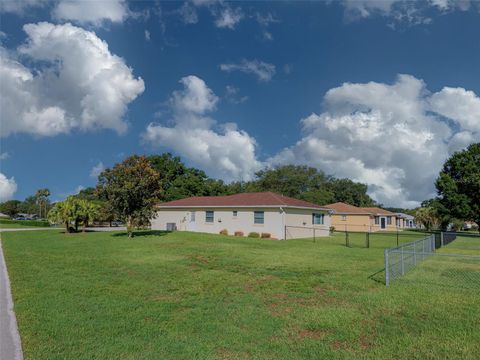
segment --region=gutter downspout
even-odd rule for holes
[[[281,233],[283,237],[283,240],[286,240],[286,230],[285,215],[285,211],[282,206],[280,209],[282,213],[282,226]]]

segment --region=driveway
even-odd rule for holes
[[[2,244],[0,239],[0,359],[11,360],[23,360],[23,355],[20,337],[18,331],[14,310],[9,278],[5,261],[3,254]]]

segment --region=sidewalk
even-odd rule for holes
[[[16,319],[13,307],[13,302],[10,288],[10,284],[3,252],[2,243],[0,237],[0,359],[11,360],[23,360],[23,356],[20,337],[18,331]]]

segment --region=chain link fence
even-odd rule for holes
[[[385,282],[388,287],[392,282],[402,279],[402,282],[412,282],[418,284],[434,284],[440,286],[446,286],[470,289],[475,288],[480,288],[480,236],[458,236],[453,232],[431,234],[419,240],[396,247],[384,250],[385,272]]]
[[[351,248],[375,248],[382,249],[394,247],[422,239],[431,234],[418,231],[401,231],[391,232],[387,231],[377,232],[365,232],[343,231],[336,230],[333,232],[333,236],[344,242],[345,246]]]

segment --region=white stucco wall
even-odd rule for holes
[[[313,227],[315,230],[315,236],[328,236],[331,223],[331,216],[327,213],[323,211],[318,211],[307,209],[298,209],[290,208],[286,210],[286,239],[301,238],[309,238],[313,237]],[[324,213],[324,225],[318,225],[312,224],[312,213]]]
[[[160,209],[157,213],[157,217],[152,220],[152,229],[159,230],[167,230],[167,223],[175,223],[178,231],[194,231],[218,234],[222,229],[227,229],[229,234],[233,235],[235,231],[242,231],[246,237],[250,232],[266,233],[270,233],[272,238],[283,239],[285,235],[285,225],[287,225],[287,239],[295,238],[310,237],[313,235],[312,227],[316,227],[316,236],[328,236],[328,231],[330,224],[330,216],[325,213],[325,225],[312,225],[312,210],[306,209],[299,209],[285,208],[285,214],[278,208],[188,208]],[[264,224],[254,224],[254,211],[264,211]],[[214,210],[214,222],[210,223],[206,222],[206,210]],[[195,221],[191,221],[193,211],[195,214]],[[237,216],[233,216],[233,211],[237,211]]]

